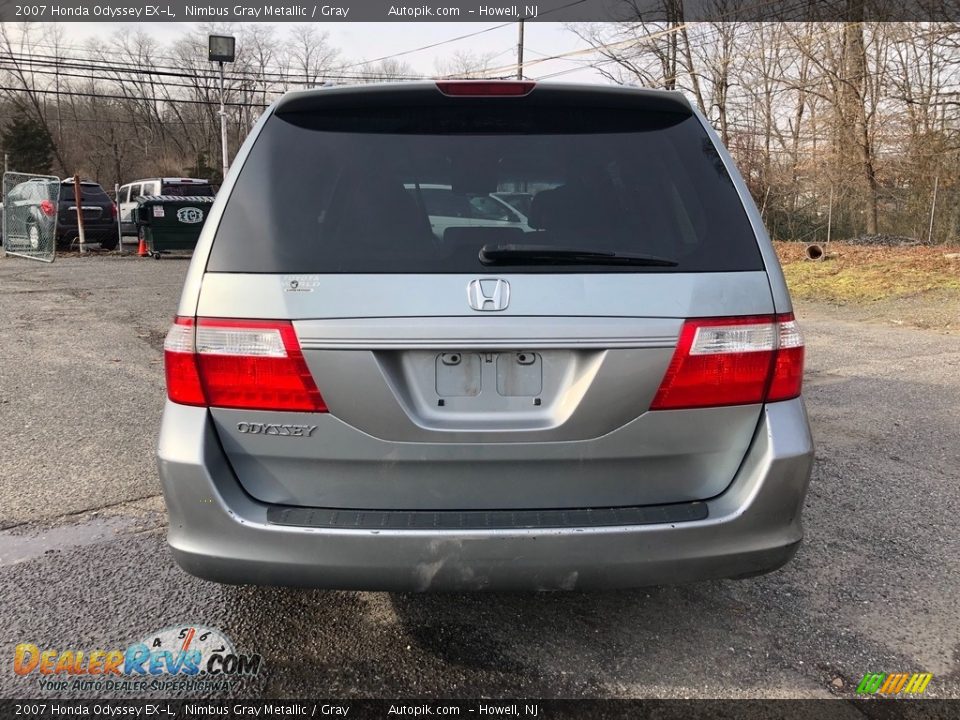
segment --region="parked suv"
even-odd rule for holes
[[[168,540],[177,562],[189,572],[215,581],[379,590],[614,587],[753,575],[777,569],[793,555],[802,537],[800,517],[814,453],[801,393],[804,347],[779,266],[753,202],[731,159],[703,117],[679,94],[623,88],[458,81],[289,92],[267,111],[243,147],[205,225],[165,347],[167,395],[158,447],[159,467],[170,516]],[[446,227],[438,237],[423,190],[432,185],[468,199],[523,188],[533,193],[525,223],[504,224],[500,219]]]
[[[164,195],[169,196],[189,196],[212,197],[216,194],[213,187],[207,179],[166,177],[143,179],[128,183],[120,187],[117,200],[119,207],[121,223],[121,230],[124,235],[137,235],[137,229],[132,217],[132,211],[137,205],[136,198],[142,196]]]
[[[14,249],[20,246],[35,250],[41,246],[41,237],[48,237],[56,223],[56,243],[59,248],[69,247],[80,236],[74,182],[71,177],[60,181],[59,201],[56,205],[49,199],[57,195],[50,188],[51,182],[55,186],[58,181],[39,178],[20,183],[9,190],[5,199],[5,208],[20,207],[6,240],[8,249]],[[100,185],[94,182],[84,181],[80,183],[81,191],[81,211],[83,215],[85,242],[98,243],[103,249],[112,250],[117,246],[118,240],[116,206]]]

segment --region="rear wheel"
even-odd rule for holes
[[[110,235],[100,240],[100,245],[103,250],[114,250],[117,246],[118,242],[118,238],[114,236]]]

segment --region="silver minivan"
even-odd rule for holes
[[[213,581],[375,590],[496,589],[570,589],[631,586],[753,575],[777,569],[791,558],[802,538],[801,514],[814,450],[801,394],[804,348],[780,267],[745,184],[708,123],[680,94],[624,88],[498,81],[444,81],[289,92],[266,112],[241,149],[203,230],[165,346],[167,393],[158,450],[173,556],[186,571]],[[524,223],[431,217],[423,193],[440,185],[456,198],[530,196]]]

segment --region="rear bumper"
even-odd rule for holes
[[[113,222],[107,222],[105,223],[85,223],[84,228],[85,239],[94,242],[100,239],[118,237],[117,223]],[[57,236],[59,241],[63,242],[77,238],[79,235],[79,229],[77,225],[67,225],[62,223],[58,223],[57,230]]]
[[[626,587],[753,575],[776,570],[793,556],[802,538],[801,512],[812,466],[813,446],[803,402],[799,399],[765,406],[753,443],[732,484],[720,495],[709,501],[707,519],[677,523],[573,528],[454,530],[365,530],[294,527],[269,523],[266,515],[272,506],[254,500],[242,490],[225,458],[206,410],[167,403],[158,448],[159,470],[170,517],[168,541],[178,564],[193,575],[220,582],[373,590],[558,589]]]

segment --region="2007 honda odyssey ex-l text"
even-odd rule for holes
[[[782,274],[754,203],[727,153],[702,116],[679,94],[609,87],[502,82],[442,82],[318,89],[287,94],[267,111],[242,148],[205,225],[164,349],[168,393],[157,454],[170,519],[168,540],[177,562],[190,573],[216,581],[355,589],[571,589],[641,585],[760,574],[789,561],[802,538],[801,513],[814,451],[801,394],[804,349]],[[528,196],[523,212],[500,197]]]

